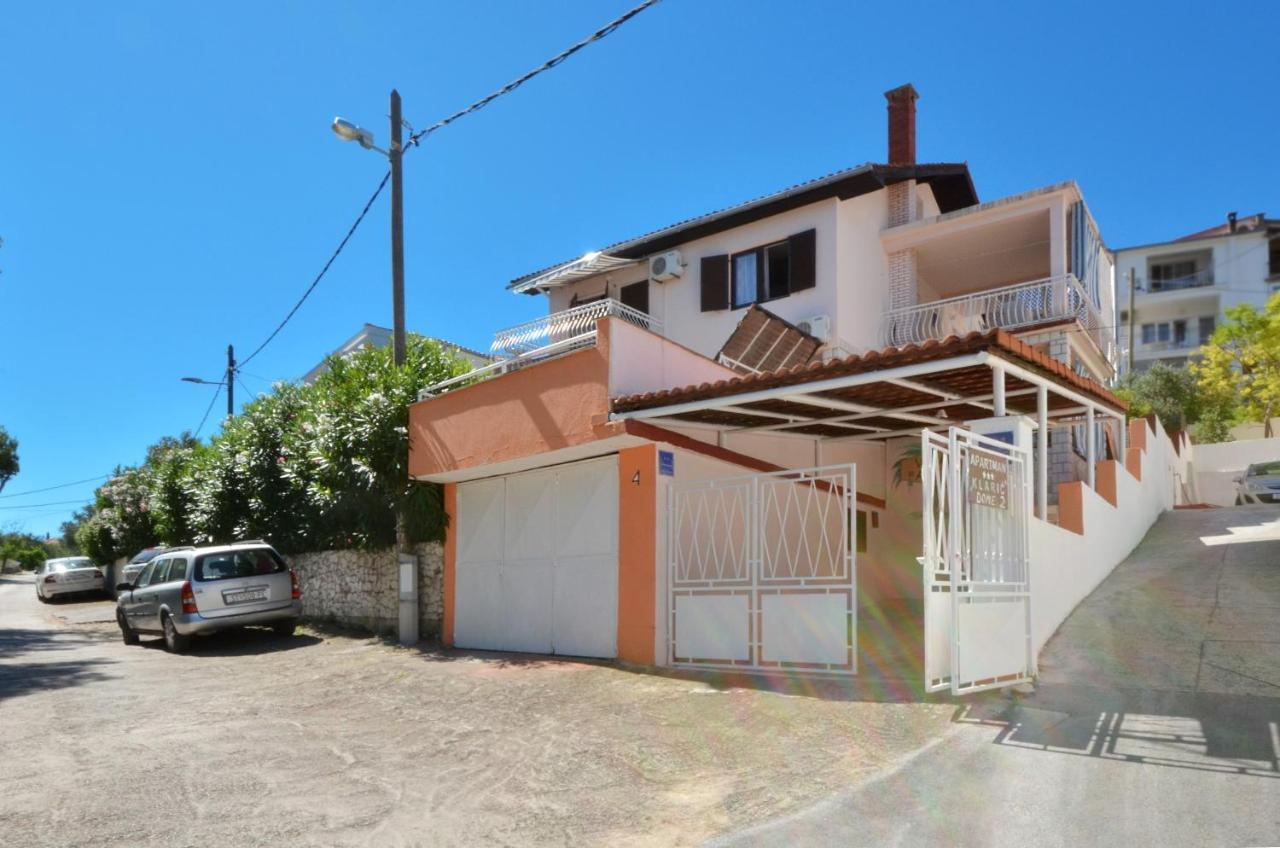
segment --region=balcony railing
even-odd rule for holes
[[[886,316],[882,334],[885,345],[897,347],[958,335],[995,329],[1016,330],[1055,321],[1075,320],[1092,339],[1109,363],[1115,363],[1115,337],[1075,276],[1069,274],[989,290],[969,295],[933,301],[891,311]]]
[[[1149,278],[1144,292],[1148,294],[1170,291],[1215,286],[1214,268],[1208,268],[1190,275],[1175,278],[1165,279]]]
[[[616,317],[653,332],[661,332],[661,324],[651,316],[611,298],[606,298],[558,312],[499,331],[495,334],[490,350],[496,361],[459,376],[431,385],[418,394],[420,400],[437,394],[446,389],[487,377],[508,372],[533,363],[580,349],[594,346],[597,334],[596,321],[606,317]]]

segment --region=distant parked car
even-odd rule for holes
[[[57,597],[74,594],[91,593],[100,594],[104,592],[105,584],[103,572],[87,557],[66,557],[46,560],[35,572],[35,589],[37,597],[41,602],[47,602]]]
[[[138,576],[148,563],[167,549],[163,546],[147,547],[137,553],[124,567],[120,575],[120,582],[125,583],[135,582]]]
[[[1236,505],[1262,503],[1280,503],[1280,460],[1271,462],[1250,464],[1243,476],[1235,478],[1237,493]]]
[[[176,653],[188,648],[192,637],[226,629],[252,625],[271,627],[278,636],[292,635],[301,614],[300,587],[297,575],[268,543],[254,541],[221,546],[174,548],[165,551],[144,565],[136,580],[117,586],[117,621],[125,644],[136,644],[143,633],[162,635],[167,649]]]

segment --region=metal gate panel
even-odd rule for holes
[[[1029,680],[1035,673],[1030,624],[1029,520],[1031,513],[1030,457],[1027,450],[953,427],[945,440],[927,431],[922,436],[922,454],[925,620],[925,687],[929,692],[948,688],[955,695],[1003,687]]]
[[[822,673],[856,673],[856,575],[853,536],[856,478],[852,464],[756,474],[671,485],[668,503],[669,622],[669,660],[673,665],[769,669],[800,669]]]
[[[933,692],[949,689],[951,684],[953,615],[951,576],[950,530],[948,526],[950,481],[950,449],[948,440],[925,429],[922,433],[922,484],[924,492],[922,518],[924,545],[921,561],[923,569],[924,663],[924,683],[926,691]]]

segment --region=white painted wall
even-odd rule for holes
[[[1201,502],[1223,506],[1229,506],[1235,504],[1236,490],[1234,478],[1243,474],[1248,465],[1255,463],[1280,460],[1280,438],[1236,441],[1223,443],[1195,445],[1191,455],[1191,470],[1195,478],[1197,497]]]
[[[1137,545],[1161,513],[1173,507],[1176,471],[1179,461],[1172,443],[1157,423],[1156,432],[1147,434],[1148,448],[1142,456],[1142,476],[1140,482],[1122,468],[1118,473],[1116,508],[1086,486],[1084,494],[1084,535],[1032,518],[1030,528],[1033,649],[1037,654],[1071,612]]]
[[[837,211],[840,201],[831,198],[681,245],[679,249],[686,264],[681,278],[664,283],[650,283],[650,313],[662,322],[664,336],[707,357],[714,357],[743,316],[745,309],[701,312],[700,264],[702,257],[735,253],[784,240],[790,235],[816,228],[816,268],[817,282],[816,287],[761,305],[789,321],[796,322],[821,314],[831,315],[835,323],[837,288]],[[644,271],[627,270],[616,274],[594,277],[551,291],[550,311],[565,310],[575,292],[582,298],[609,292],[615,296],[619,287],[643,279]],[[865,198],[884,206],[884,192],[875,192]]]
[[[610,353],[608,360],[609,368],[609,393],[611,398],[687,385],[724,380],[740,376],[734,371],[667,339],[618,318],[607,318]]]
[[[879,234],[888,224],[888,208],[884,191],[849,199],[839,204],[836,221],[840,249],[836,261],[842,293],[833,316],[833,341],[848,353],[861,353],[882,348],[881,338],[882,324],[889,307],[888,260]]]

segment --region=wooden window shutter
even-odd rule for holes
[[[816,230],[811,229],[791,236],[788,240],[790,257],[790,291],[793,292],[816,287]]]
[[[725,255],[702,257],[700,269],[701,301],[701,312],[723,310],[729,308],[729,257]]]
[[[619,289],[619,300],[625,305],[646,314],[649,312],[649,280],[643,280],[636,283],[623,286]]]

